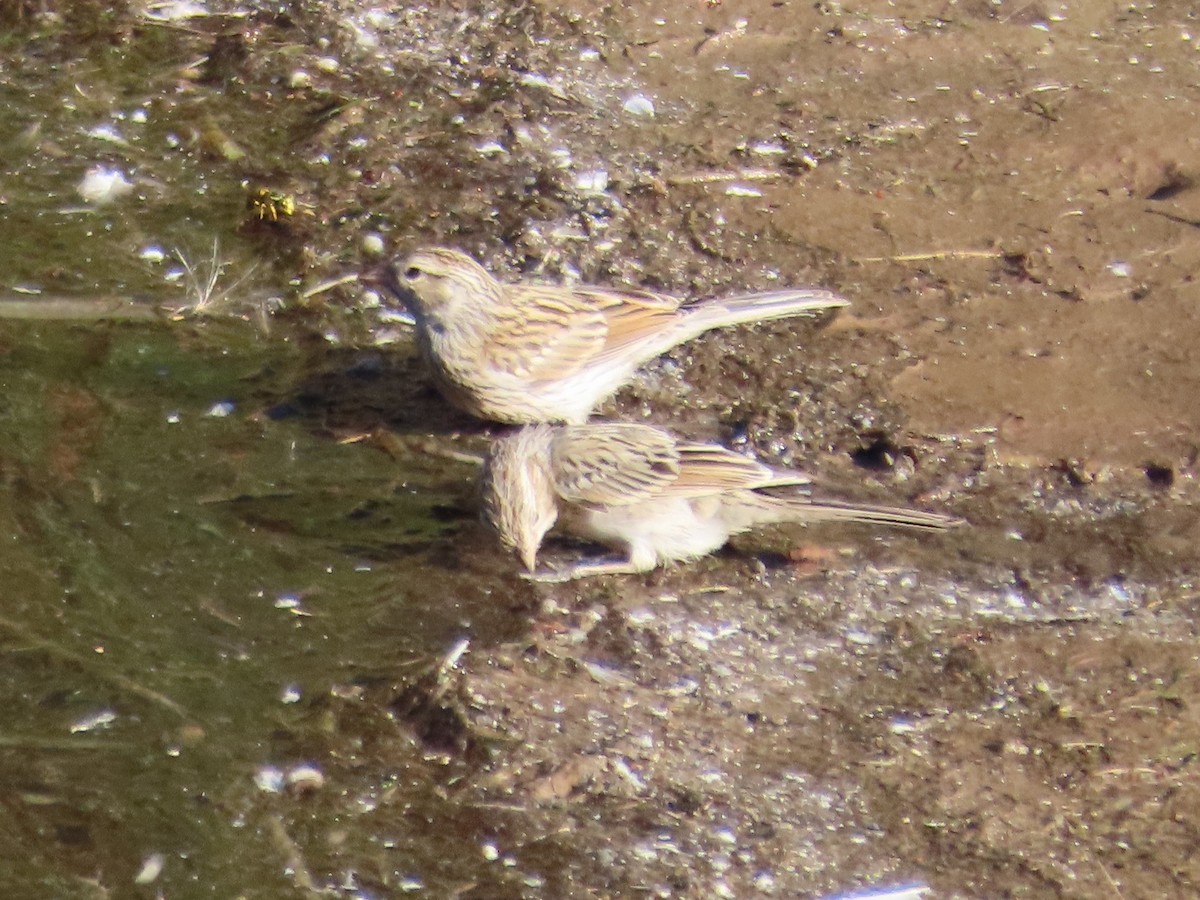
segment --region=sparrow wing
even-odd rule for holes
[[[552,449],[552,469],[556,490],[564,501],[589,506],[622,506],[638,503],[662,494],[679,476],[679,459],[673,438],[668,434],[653,427],[627,424],[599,424],[563,428],[555,439]]]
[[[492,368],[525,380],[537,381],[562,379],[578,373],[603,348],[608,330],[604,315],[571,290],[550,286],[515,284],[506,287],[506,305],[494,310],[494,337],[483,349],[484,362]]]
[[[649,426],[613,423],[562,428],[553,445],[552,462],[556,489],[564,501],[591,506],[624,506],[660,497],[702,497],[735,490],[752,490],[760,487],[808,483],[808,477],[800,472],[775,469],[718,445],[678,442],[667,432]]]
[[[602,313],[608,328],[605,351],[612,352],[627,344],[639,341],[647,335],[657,331],[673,321],[681,304],[680,300],[672,296],[641,290],[622,290],[594,287],[577,287],[573,291],[587,306]]]
[[[734,451],[713,444],[679,443],[675,446],[679,454],[679,475],[666,493],[675,496],[702,496],[736,490],[750,490],[770,486],[810,483],[809,477],[797,471],[775,469]]]

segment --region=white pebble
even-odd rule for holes
[[[383,237],[376,233],[368,233],[363,236],[361,244],[362,249],[365,254],[371,256],[382,256],[385,250],[385,243]]]
[[[579,173],[576,177],[575,184],[580,191],[591,193],[602,193],[608,188],[609,180],[607,171],[603,169],[597,169]]]
[[[163,870],[165,860],[162,854],[158,853],[153,853],[145,858],[141,868],[135,877],[134,883],[138,885],[144,885],[152,883],[160,876]]]
[[[77,191],[84,201],[97,205],[108,203],[130,192],[133,186],[120,170],[100,166],[96,166],[87,170],[83,178],[77,185]]]
[[[636,94],[626,99],[623,105],[623,110],[628,114],[644,117],[653,117],[655,114],[655,109],[651,99],[642,94]]]

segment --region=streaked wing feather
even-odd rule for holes
[[[561,498],[567,502],[590,506],[619,506],[635,504],[659,495],[668,490],[679,474],[679,458],[673,439],[666,433],[648,426],[614,424],[564,428],[555,440],[552,450],[552,470],[555,474],[555,486]]]
[[[604,314],[608,329],[603,348],[598,352],[606,357],[618,356],[625,347],[661,330],[674,319],[681,301],[671,296],[647,291],[602,289],[582,286],[573,291],[590,306]]]
[[[680,457],[680,475],[665,493],[675,496],[702,496],[730,490],[750,490],[764,486],[808,483],[810,479],[801,472],[778,470],[745,456],[717,445],[681,443],[677,447]]]
[[[557,288],[534,285],[510,285],[511,306],[496,310],[496,333],[503,338],[491,342],[484,351],[484,362],[495,369],[534,381],[560,379],[576,374],[603,348],[608,330],[603,313],[584,302],[574,294]]]

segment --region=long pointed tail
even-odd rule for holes
[[[714,328],[808,314],[848,306],[849,301],[830,291],[819,288],[799,288],[700,301],[687,306],[687,329],[693,336]]]
[[[747,528],[760,524],[834,521],[882,525],[929,530],[942,530],[964,524],[964,520],[947,515],[897,507],[858,504],[835,501],[814,501],[804,497],[784,497],[754,492],[743,492],[736,503],[726,505],[726,516],[739,520],[734,527]]]

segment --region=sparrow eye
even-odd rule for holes
[[[410,266],[404,270],[403,277],[408,281],[414,281],[420,278],[422,272],[417,266]]]

